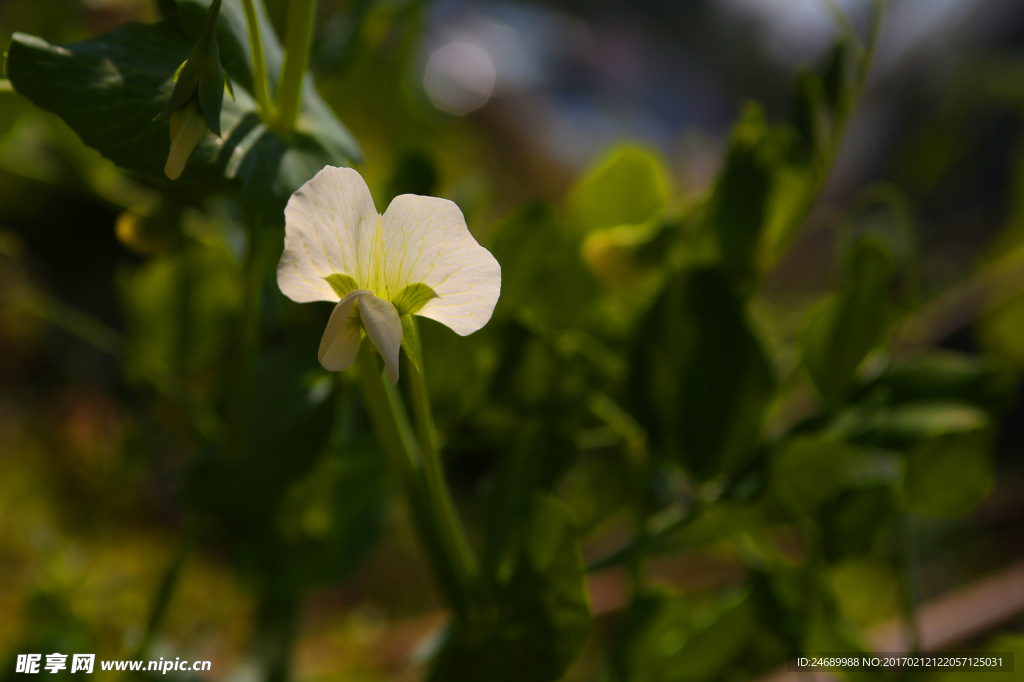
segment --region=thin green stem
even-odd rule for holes
[[[258,348],[260,313],[260,296],[263,280],[263,230],[250,219],[248,226],[248,247],[243,268],[243,281],[242,304],[236,327],[231,362],[228,371],[229,383],[227,391],[225,412],[228,430],[227,457],[234,457],[241,451],[246,417],[248,410],[253,367]]]
[[[165,619],[185,565],[197,545],[201,535],[201,526],[199,520],[193,519],[188,522],[178,548],[171,560],[162,578],[154,597],[146,627],[142,640],[136,648],[131,658],[136,659],[147,658],[149,650]]]
[[[467,583],[473,579],[477,570],[476,561],[459,518],[446,480],[437,445],[436,430],[433,420],[429,395],[426,384],[422,354],[417,352],[420,357],[416,358],[415,366],[410,363],[405,372],[410,379],[414,415],[422,456],[423,469],[430,502],[438,517],[439,528],[448,550],[455,562],[460,579]],[[414,318],[411,331],[418,336],[418,326]],[[412,346],[419,349],[420,345],[417,340]]]
[[[901,604],[906,638],[905,647],[906,652],[913,655],[920,651],[920,640],[917,623],[917,601],[916,576],[917,572],[916,551],[910,515],[905,513],[900,518],[899,542],[901,554],[900,558],[902,566]]]
[[[282,134],[290,134],[295,128],[301,106],[302,88],[309,62],[316,17],[316,0],[290,0],[286,34],[284,62],[277,91],[277,113],[275,119],[275,129]]]
[[[253,65],[253,80],[254,94],[258,105],[261,118],[265,121],[271,121],[274,115],[269,93],[269,80],[262,45],[259,20],[253,0],[243,0]]]
[[[439,521],[441,516],[434,503],[422,470],[422,455],[416,435],[410,423],[400,396],[387,379],[383,378],[367,339],[358,352],[356,361],[361,391],[373,425],[392,469],[397,477],[405,495],[411,517],[443,593],[456,613],[463,617],[469,612],[470,596],[470,584],[468,578],[460,568],[461,562],[454,554]]]

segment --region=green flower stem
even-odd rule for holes
[[[442,591],[457,615],[464,616],[468,613],[470,600],[470,578],[461,568],[461,564],[452,551],[441,522],[443,516],[433,503],[424,474],[420,447],[401,400],[401,396],[381,373],[368,340],[364,341],[356,357],[356,362],[362,394],[373,425],[390,465],[404,492],[412,519]]]
[[[253,65],[253,80],[254,94],[258,105],[261,118],[265,121],[271,121],[274,115],[269,95],[269,81],[263,52],[259,21],[255,8],[253,0],[243,0]]]
[[[477,573],[476,561],[459,518],[445,477],[437,445],[436,430],[433,419],[424,373],[424,366],[419,338],[414,345],[417,356],[415,366],[410,365],[404,370],[409,378],[417,433],[422,454],[425,480],[432,507],[440,515],[439,524],[449,552],[456,562],[460,576],[471,581]],[[418,324],[413,317],[412,331],[418,338]]]
[[[274,127],[278,132],[289,134],[294,130],[300,109],[303,84],[308,66],[315,24],[316,8],[316,0],[290,0],[287,24],[284,61],[277,92],[277,110]]]

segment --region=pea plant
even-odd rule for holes
[[[564,678],[631,681],[757,679],[798,651],[858,652],[866,650],[837,584],[868,574],[895,588],[895,614],[912,620],[915,607],[911,517],[955,517],[969,513],[990,492],[994,426],[1014,387],[1014,376],[986,357],[934,349],[949,315],[916,299],[915,246],[895,198],[881,192],[848,211],[838,255],[843,275],[832,292],[786,318],[765,294],[767,277],[792,251],[823,188],[868,77],[886,3],[876,0],[865,36],[843,23],[826,61],[795,78],[789,117],[771,123],[757,104],[747,105],[732,131],[721,170],[707,191],[680,197],[661,157],[642,146],[616,146],[576,182],[561,205],[530,202],[474,237],[458,204],[432,196],[430,183],[397,181],[381,214],[364,179],[360,145],[319,93],[309,69],[316,16],[316,0],[290,0],[282,44],[260,0],[161,0],[158,24],[132,23],[68,46],[16,33],[4,65],[14,91],[64,121],[82,141],[157,192],[118,224],[119,234],[148,255],[136,269],[119,275],[125,322],[123,339],[109,345],[138,399],[179,415],[193,453],[168,482],[182,511],[181,545],[154,594],[139,655],[154,645],[189,554],[216,547],[259,597],[254,629],[264,678],[288,679],[300,601],[315,588],[346,580],[397,522],[385,512],[396,494],[450,619],[425,656],[430,681],[553,682]],[[705,590],[680,592],[652,579],[651,567],[666,557],[696,551],[727,557],[737,576]],[[587,579],[622,574],[627,598],[611,617],[595,617]],[[68,310],[50,308],[46,318],[96,342]],[[157,467],[162,450],[156,433],[145,448]],[[594,541],[617,527],[616,543]],[[197,211],[214,227],[195,228]],[[886,677],[867,669],[851,677]]]

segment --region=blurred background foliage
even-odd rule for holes
[[[177,185],[159,179],[167,131],[138,148],[121,144],[160,110],[156,88],[142,106],[87,91],[89,72],[35,72],[14,30],[62,44],[98,39],[69,55],[105,55],[106,34],[168,41],[146,82],[159,86],[184,56],[200,0],[5,0],[0,3],[0,42],[11,51],[0,108],[0,676],[12,678],[16,653],[90,651],[102,659],[163,656],[213,660],[212,679],[741,681],[776,675],[788,652],[935,649],[1024,651],[1022,403],[1019,378],[1024,365],[1024,10],[1013,0],[892,0],[874,46],[873,4],[865,0],[601,0],[320,0],[312,65],[319,95],[306,96],[318,147],[261,148],[227,180],[209,146]],[[314,352],[331,307],[293,304],[279,293],[272,276],[282,245],[279,205],[326,158],[358,162],[380,209],[402,192],[451,197],[503,267],[502,295],[490,325],[465,339],[428,320],[420,326],[424,360],[448,477],[492,595],[487,609],[450,624],[408,514],[399,501],[353,378],[324,373]],[[1009,570],[1017,587],[991,603],[968,590]],[[267,30],[284,36],[287,0],[266,0]],[[231,121],[253,115],[244,89],[224,110]],[[929,606],[959,594],[946,631]],[[224,51],[228,77],[245,84],[248,65]],[[185,28],[122,26],[179,14]]]

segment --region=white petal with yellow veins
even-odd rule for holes
[[[359,298],[359,309],[363,326],[368,336],[384,360],[391,383],[396,385],[399,377],[399,352],[401,347],[402,333],[402,325],[396,309],[391,303],[371,294],[361,294]]]
[[[478,244],[469,231],[462,213],[456,204],[445,199],[402,194],[394,199],[382,218],[381,231],[383,242],[384,281],[390,296],[396,295],[410,284],[422,283],[433,289],[437,297],[429,300],[417,314],[441,322],[461,335],[466,335],[484,326],[490,318],[500,293],[501,273],[499,264],[487,250]]]
[[[319,346],[318,358],[323,367],[329,371],[341,371],[352,365],[358,351],[361,339],[359,320],[352,313],[357,297],[370,293],[366,290],[356,290],[345,296],[334,308]]]
[[[373,289],[360,259],[368,251],[373,237],[378,233],[380,219],[367,186],[357,171],[327,166],[291,196],[285,210],[286,227],[285,248],[277,272],[279,287],[285,295],[299,303],[321,300],[336,301],[340,298],[324,278],[334,274],[350,275],[361,286]]]

